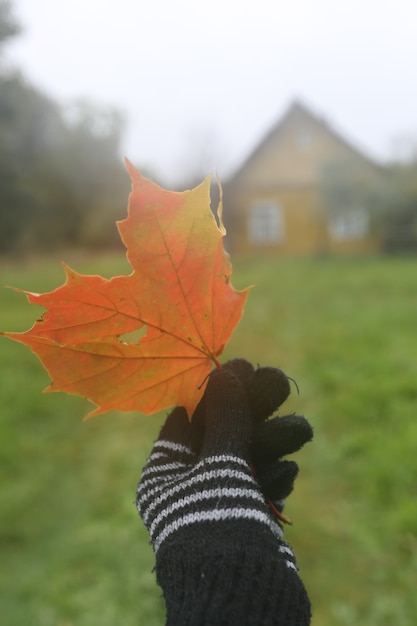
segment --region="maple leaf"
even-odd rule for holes
[[[89,399],[97,406],[87,417],[114,409],[124,411],[134,410],[149,414],[176,404],[184,406],[190,417],[203,394],[208,374],[214,365],[219,366],[218,359],[242,315],[248,291],[235,291],[230,282],[231,266],[222,241],[225,231],[222,220],[220,199],[216,220],[210,208],[210,176],[192,191],[176,192],[169,191],[144,178],[127,160],[126,165],[132,181],[127,218],[117,224],[121,238],[127,249],[127,258],[133,269],[130,275],[106,279],[99,276],[78,274],[65,264],[66,282],[54,291],[43,294],[24,292],[30,302],[48,309],[31,329],[23,333],[2,333],[7,337],[25,344],[39,357],[53,381],[46,391],[63,391],[80,395]],[[123,341],[123,336],[134,331],[141,331],[141,337],[134,343]]]

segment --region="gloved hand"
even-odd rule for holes
[[[288,378],[279,370],[268,368],[253,369],[245,360],[233,360],[211,373],[205,393],[190,422],[183,408],[177,407],[168,417],[143,472],[137,494],[138,511],[149,531],[156,558],[157,580],[163,591],[167,609],[167,626],[259,625],[305,626],[310,623],[310,602],[298,574],[294,555],[289,545],[284,542],[282,528],[267,502],[267,498],[282,507],[282,500],[290,493],[298,468],[294,462],[278,460],[282,456],[295,451],[313,436],[308,421],[297,415],[264,420],[289,396]]]

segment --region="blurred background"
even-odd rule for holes
[[[235,287],[256,286],[224,357],[244,356],[254,363],[280,366],[298,382],[286,409],[305,413],[315,428],[315,441],[298,455],[302,471],[286,511],[296,522],[286,533],[296,551],[302,576],[313,600],[313,626],[413,625],[417,622],[416,577],[417,566],[416,357],[417,147],[416,8],[411,0],[381,3],[368,0],[345,3],[317,2],[212,2],[207,6],[186,1],[134,3],[130,0],[0,0],[0,284],[42,292],[62,284],[61,259],[81,272],[109,276],[130,272],[114,222],[124,217],[130,185],[122,162],[125,155],[147,176],[172,189],[184,189],[217,172],[223,184],[227,248],[233,255]],[[154,579],[152,550],[133,504],[136,482],[164,415],[152,417],[113,413],[82,422],[90,407],[84,400],[59,394],[41,395],[49,378],[33,355],[23,346],[0,339],[0,471],[2,506],[0,512],[0,611],[7,625],[75,626],[164,623],[164,608]],[[26,330],[40,313],[13,290],[0,289],[0,330]],[[213,184],[213,206],[219,193]]]

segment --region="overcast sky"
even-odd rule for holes
[[[12,0],[13,11],[25,31],[9,48],[8,57],[20,66],[31,81],[59,101],[66,102],[85,97],[99,104],[114,104],[126,113],[127,125],[122,152],[138,165],[151,167],[167,181],[185,168],[192,169],[202,163],[205,168],[217,168],[223,179],[242,161],[295,98],[301,100],[369,154],[383,160],[392,154],[394,140],[407,136],[417,141],[417,2],[413,0],[252,0],[212,0],[208,2],[191,0]]]

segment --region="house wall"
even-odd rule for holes
[[[316,193],[313,189],[279,190],[271,190],[261,189],[257,192],[252,191],[234,196],[234,212],[235,218],[228,228],[232,235],[233,243],[233,253],[244,255],[252,253],[272,254],[307,254],[316,252],[323,236],[321,224],[317,214],[318,209]],[[249,235],[249,225],[251,206],[264,200],[274,202],[282,209],[283,225],[283,236],[282,240],[268,244],[251,242]]]
[[[314,255],[330,253],[368,253],[378,250],[380,243],[378,237],[371,235],[358,239],[354,238],[338,239],[331,236],[326,210],[323,206],[320,194],[313,188],[301,188],[297,189],[271,190],[261,189],[257,192],[253,191],[234,196],[235,204],[233,208],[234,217],[233,221],[225,220],[229,236],[225,246],[235,255],[247,256],[252,255]],[[274,202],[282,209],[283,223],[283,236],[280,241],[271,243],[253,243],[249,236],[249,225],[251,206],[265,200]]]

